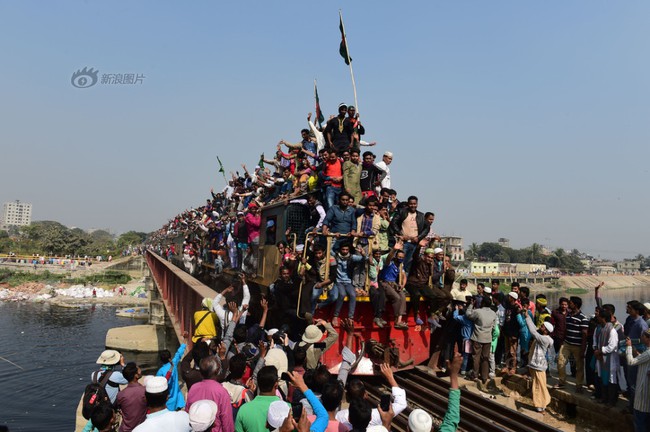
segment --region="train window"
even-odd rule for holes
[[[265,245],[275,245],[277,237],[277,216],[267,216],[266,220],[265,239]]]
[[[290,230],[290,234],[297,234],[297,244],[304,244],[306,235],[305,231],[309,226],[310,216],[308,207],[300,204],[289,204],[286,209],[285,216],[285,227]]]

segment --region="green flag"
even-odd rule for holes
[[[263,152],[260,156],[259,163],[258,161],[258,166],[263,169],[264,167],[264,154]]]
[[[323,123],[325,119],[320,106],[319,97],[317,89],[316,83],[314,80],[315,101],[316,105],[315,110],[316,108],[316,118],[320,127],[322,127],[322,123]]]
[[[341,37],[342,39],[340,45],[339,52],[340,54],[343,58],[346,64],[346,65],[350,65],[352,58],[350,57],[348,52],[346,38],[342,19],[342,15],[340,13],[340,23],[339,28],[341,33]]]
[[[222,162],[221,162],[219,157],[217,155],[217,159],[219,164],[219,169],[218,173],[219,172],[225,175],[225,172]]]

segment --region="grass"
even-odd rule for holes
[[[97,273],[80,277],[72,277],[70,273],[57,274],[46,270],[42,272],[34,272],[36,273],[18,271],[7,269],[0,269],[0,283],[8,283],[11,287],[30,282],[55,283],[59,282],[71,284],[88,284],[95,285],[99,283],[106,285],[115,285],[126,284],[132,279],[131,276],[124,272],[110,270],[102,273]]]

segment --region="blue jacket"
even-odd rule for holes
[[[460,315],[458,309],[454,309],[453,316],[454,320],[458,321],[462,325],[461,330],[461,335],[464,340],[469,340],[473,332],[474,327],[474,323],[464,315]]]
[[[171,375],[168,381],[169,395],[167,402],[167,409],[172,412],[185,407],[185,401],[179,385],[178,372],[178,367],[186,348],[186,344],[181,344],[171,362],[164,365],[157,371],[156,376],[166,377],[171,368]]]

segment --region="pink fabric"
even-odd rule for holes
[[[193,384],[188,393],[185,409],[188,413],[192,404],[197,401],[206,399],[214,401],[218,405],[218,410],[215,423],[210,432],[230,432],[234,431],[234,424],[231,401],[230,397],[227,391],[221,384],[216,381],[208,379],[204,379],[203,381]]]
[[[260,236],[261,215],[254,215],[251,213],[247,213],[245,217],[246,226],[248,231],[248,242],[251,243]]]

